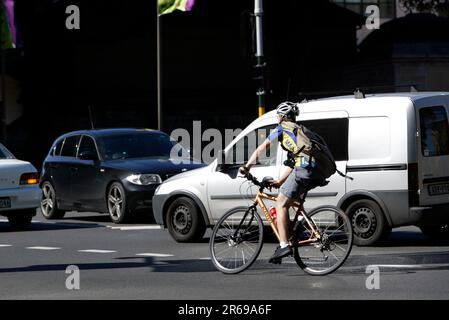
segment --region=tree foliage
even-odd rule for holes
[[[428,12],[435,13],[442,16],[448,16],[449,12],[449,0],[400,0],[401,5],[403,6],[408,13],[417,12]]]

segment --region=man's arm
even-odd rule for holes
[[[274,180],[272,184],[271,185],[276,188],[279,188],[287,179],[293,170],[293,168],[289,167],[287,167],[287,168],[284,172],[279,179],[280,180]]]
[[[244,166],[240,168],[240,172],[244,174],[246,174],[255,163],[256,163],[260,156],[266,149],[270,148],[272,142],[268,139],[266,139],[262,144],[258,146],[258,147],[253,153],[250,157],[247,162]]]

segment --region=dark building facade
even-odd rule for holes
[[[131,1],[121,0],[58,0],[16,0],[16,14],[23,42],[19,50],[17,66],[20,70],[15,76],[20,84],[20,100],[24,115],[8,126],[8,146],[21,157],[30,160],[39,167],[54,138],[67,131],[90,128],[89,107],[95,127],[157,127],[156,1],[140,0]],[[255,2],[248,0],[236,1],[228,6],[219,1],[198,0],[190,13],[177,12],[161,16],[162,58],[162,104],[164,115],[164,131],[169,132],[176,128],[192,129],[192,121],[201,120],[203,129],[212,127],[222,130],[228,128],[243,128],[257,116],[257,102],[252,53],[254,28],[249,19]],[[281,3],[272,1],[264,1],[265,54],[267,63],[267,111],[272,109],[281,101],[302,99],[303,94],[339,89],[346,86],[343,72],[356,61],[356,30],[364,21],[363,17],[327,1],[302,1],[286,0]],[[80,7],[80,30],[68,30],[65,26],[67,6],[75,4]]]

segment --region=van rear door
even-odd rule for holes
[[[449,203],[449,129],[447,101],[442,97],[436,97],[428,102],[424,103],[417,101],[415,104],[418,133],[417,146],[418,153],[417,157],[418,161],[418,165],[419,187],[420,191],[419,198],[419,205],[424,206],[433,205],[445,203]]]

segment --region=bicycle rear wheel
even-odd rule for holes
[[[260,252],[263,244],[263,223],[255,208],[247,207],[238,207],[227,212],[217,223],[214,228],[211,236],[209,245],[212,261],[215,267],[222,272],[228,274],[235,274],[243,271],[251,266],[256,259]]]
[[[343,211],[336,207],[332,206],[323,206],[317,208],[307,215],[315,224],[321,239],[311,243],[294,247],[294,257],[298,266],[302,268],[306,273],[313,275],[325,275],[333,272],[339,268],[345,261],[351,252],[353,239],[351,224],[349,219]],[[311,229],[305,221],[303,234],[301,236],[301,240],[308,239],[311,235]]]

